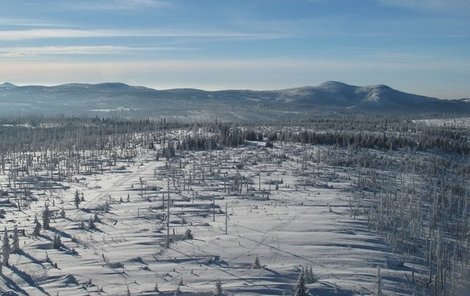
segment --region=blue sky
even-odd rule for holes
[[[276,89],[308,85],[316,85],[328,80],[335,80],[358,85],[386,84],[405,91],[446,98],[470,97],[470,1],[462,0],[185,0],[2,0],[0,12],[0,81],[8,81],[18,84],[44,84],[49,85],[73,82],[93,82],[118,81],[157,88],[191,87],[207,89]]]

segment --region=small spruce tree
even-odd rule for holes
[[[9,266],[9,258],[11,251],[8,234],[7,228],[5,226],[4,231],[4,233],[2,249],[3,256],[2,260],[2,264],[6,266]]]
[[[58,249],[60,249],[62,246],[61,238],[59,234],[57,234],[54,236],[53,243],[53,248]]]
[[[316,276],[313,273],[312,266],[307,266],[305,270],[305,280],[306,284],[311,284],[316,282],[317,280]]]
[[[50,225],[50,212],[47,204],[45,204],[45,208],[42,214],[43,222],[43,226],[44,230],[48,230]]]
[[[306,284],[310,284],[311,282],[312,275],[311,275],[309,266],[307,266],[304,271],[304,276],[305,282]]]
[[[76,208],[78,209],[80,204],[80,198],[78,190],[75,191],[74,199],[74,203]]]
[[[215,284],[215,289],[214,296],[224,296],[224,294],[221,281],[219,279]]]
[[[185,232],[185,239],[193,239],[194,237],[191,230],[189,229],[188,228]]]
[[[252,269],[261,269],[261,266],[260,261],[258,256],[256,256],[255,260],[252,265]]]
[[[302,269],[299,275],[299,277],[295,287],[293,295],[296,296],[307,296],[307,289],[305,285],[305,273],[304,269]]]
[[[155,283],[154,292],[159,292],[159,289],[158,282]]]
[[[18,229],[16,225],[14,227],[13,238],[12,253],[18,253],[20,249],[19,242],[19,238]]]
[[[382,287],[383,286],[381,272],[380,266],[377,267],[376,284],[376,289],[374,295],[377,296],[383,296]]]
[[[89,229],[96,229],[95,222],[93,218],[94,217],[90,217],[89,224]]]
[[[40,231],[42,227],[37,218],[37,216],[35,216],[35,220],[34,221],[35,225],[32,235],[35,237],[39,236],[40,232]]]

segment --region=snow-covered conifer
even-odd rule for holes
[[[34,221],[35,225],[32,235],[36,237],[40,234],[41,227],[42,227],[37,218],[37,216],[35,216],[35,220]]]
[[[293,295],[296,296],[307,296],[307,290],[305,280],[305,273],[304,269],[302,269],[299,275],[299,277],[295,286]]]
[[[223,296],[224,294],[221,281],[219,279],[215,284],[215,289],[214,296]]]
[[[261,269],[261,266],[260,261],[258,256],[256,256],[255,260],[252,265],[252,269]]]
[[[6,266],[10,265],[9,264],[9,258],[11,251],[8,234],[7,228],[5,226],[4,231],[4,233],[2,249],[3,258],[2,259],[2,264]]]
[[[76,208],[78,209],[80,204],[80,198],[78,190],[75,191],[74,199],[74,203]]]
[[[19,238],[18,229],[16,225],[15,224],[13,234],[13,238],[12,253],[17,253],[20,249],[19,242]]]
[[[43,226],[44,230],[48,230],[49,229],[50,219],[50,212],[47,204],[46,203],[45,208],[42,214],[43,222]]]

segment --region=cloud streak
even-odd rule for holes
[[[214,39],[218,38],[231,39],[275,39],[288,37],[288,35],[280,33],[257,33],[215,30],[198,31],[192,30],[124,30],[115,29],[111,30],[95,29],[86,30],[80,29],[61,29],[53,28],[51,29],[8,30],[0,31],[0,41],[15,41],[24,40],[47,39],[61,39],[94,38],[129,38],[142,37],[165,38],[203,38]]]
[[[64,28],[66,27],[70,27],[70,24],[69,24],[62,22],[51,20],[42,19],[22,18],[0,18],[0,25],[3,26],[8,25],[6,26],[23,27],[43,27],[41,28],[48,27],[60,27]]]
[[[90,55],[101,55],[124,54],[128,54],[148,52],[175,51],[188,51],[197,50],[196,48],[184,47],[138,47],[116,46],[111,46],[106,45],[102,46],[54,46],[32,47],[8,47],[0,48],[0,57],[7,58],[27,58],[43,56]]]
[[[155,0],[115,0],[85,1],[68,1],[63,4],[66,9],[81,10],[135,10],[152,9],[167,8],[173,6],[169,1]]]

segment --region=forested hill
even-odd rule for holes
[[[53,114],[145,117],[152,116],[164,116],[193,119],[210,118],[219,118],[227,120],[270,120],[296,118],[304,118],[316,114],[339,113],[369,113],[403,115],[434,113],[470,113],[470,102],[466,100],[444,100],[401,92],[385,85],[363,86],[356,86],[330,81],[315,87],[310,86],[290,89],[262,91],[242,90],[207,91],[195,89],[181,89],[159,90],[120,83],[85,84],[67,84],[55,86],[17,86],[10,83],[0,84],[0,115],[14,115],[37,114],[48,115]]]

